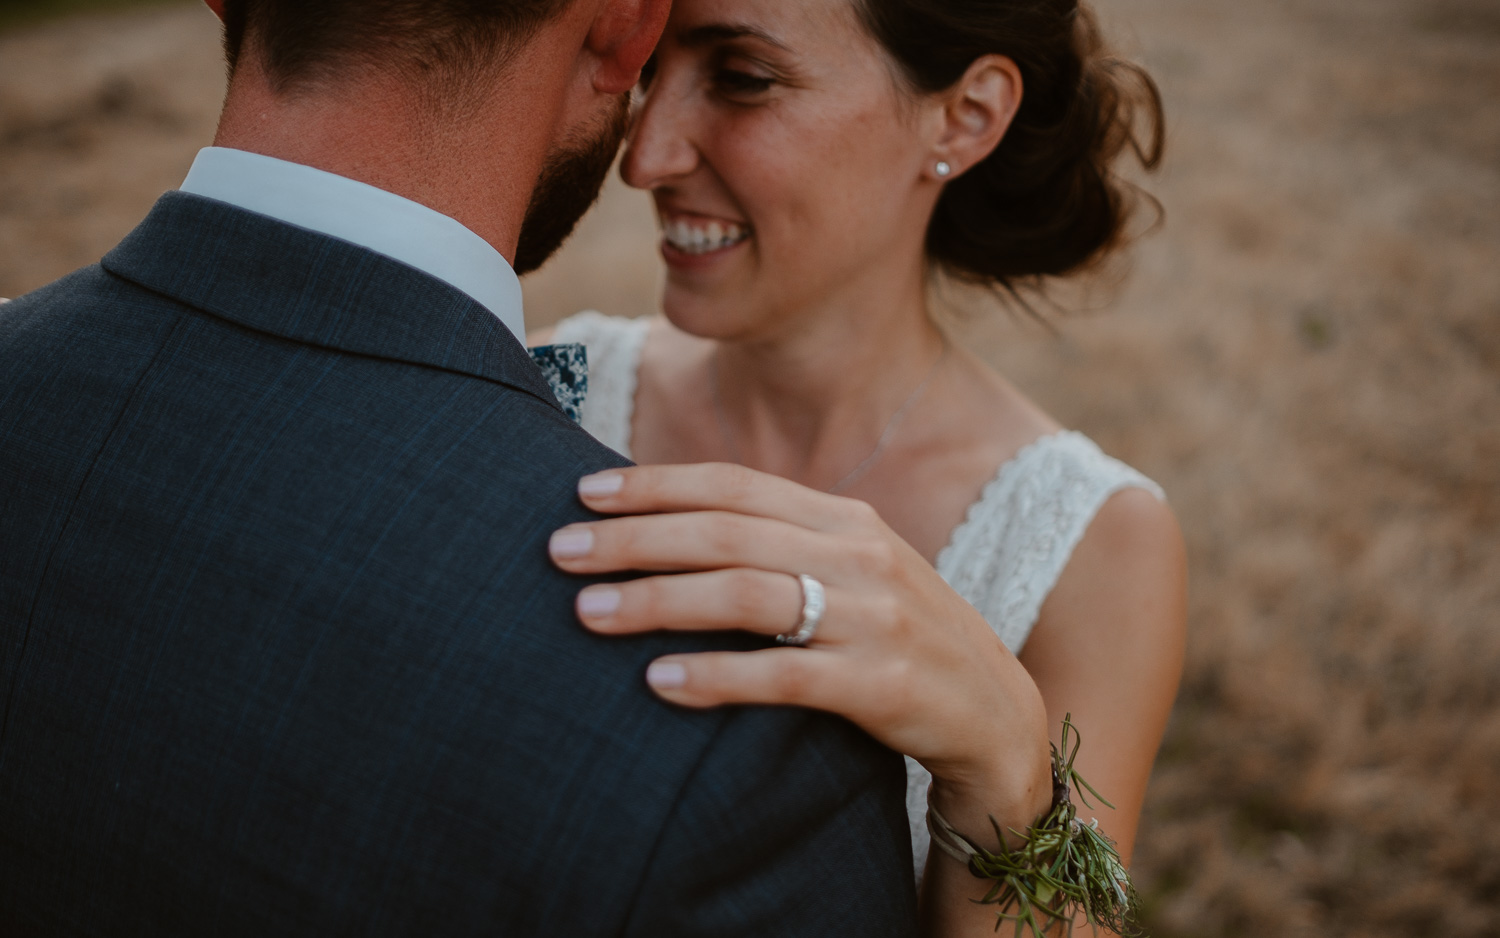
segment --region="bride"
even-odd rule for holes
[[[563,569],[590,574],[632,570],[674,574],[585,589],[577,602],[583,624],[607,636],[657,629],[741,629],[773,636],[799,624],[811,577],[826,588],[826,613],[807,647],[679,656],[654,663],[646,678],[664,699],[695,708],[733,703],[797,704],[841,713],[908,758],[908,806],[928,933],[993,935],[995,909],[973,903],[986,886],[927,840],[927,800],[969,839],[997,850],[989,819],[1022,830],[1051,804],[1048,746],[1068,712],[1084,736],[1079,771],[1117,807],[1095,812],[1128,863],[1148,778],[1178,682],[1185,634],[1183,549],[1175,521],[1153,482],[1066,430],[975,357],[947,340],[926,306],[934,271],[1010,290],[1074,272],[1119,246],[1131,199],[1111,166],[1127,147],[1153,167],[1160,152],[1160,105],[1145,73],[1104,55],[1093,16],[1073,0],[679,0],[639,92],[622,175],[655,198],[669,274],[660,319],[622,320],[584,312],[534,340],[586,344],[592,373],[583,426],[641,466],[582,480],[581,498],[610,519],[558,531],[551,552]],[[1147,114],[1155,139],[1136,135],[1136,111]]]

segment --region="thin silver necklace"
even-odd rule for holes
[[[949,351],[949,344],[945,337],[940,354],[922,381],[896,410],[883,429],[872,451],[845,476],[825,491],[830,494],[838,494],[856,483],[878,463],[905,417],[934,380]],[[712,401],[720,432],[733,461],[738,464],[745,464],[723,404],[716,356],[710,356],[709,367]]]

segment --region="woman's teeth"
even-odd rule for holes
[[[702,255],[731,247],[747,239],[750,235],[749,229],[733,223],[710,222],[705,225],[678,220],[664,225],[664,236],[667,242],[680,251],[692,255]]]

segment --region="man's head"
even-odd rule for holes
[[[542,25],[570,3],[566,0],[311,0],[209,0],[224,21],[224,48],[232,75],[248,45],[252,46],[274,87],[285,93],[359,69],[406,71],[413,79],[473,76],[498,67]]]
[[[518,240],[514,264],[520,273],[538,267],[564,239],[596,196],[624,133],[625,99],[664,24],[670,0],[206,0],[222,20],[232,85],[220,142],[298,161],[371,182],[458,217],[506,252]],[[487,203],[507,218],[487,232],[480,214]]]

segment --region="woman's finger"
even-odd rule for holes
[[[800,619],[802,599],[800,582],[788,574],[742,568],[645,578],[623,583],[590,586],[580,593],[575,606],[580,619],[589,629],[606,634],[628,634],[659,630],[678,631],[742,630],[768,635],[782,634],[795,627]]]
[[[631,634],[658,630],[673,631],[741,630],[769,636],[790,632],[800,624],[804,601],[800,581],[790,575],[751,569],[735,569],[645,578],[624,583],[589,586],[580,593],[576,605],[580,620],[591,630],[604,634]],[[819,646],[845,643],[860,635],[880,634],[882,612],[855,592],[826,588],[826,607],[813,642]]]
[[[581,479],[578,486],[580,497],[589,507],[604,514],[632,514],[720,510],[772,519],[822,531],[837,532],[866,529],[879,518],[865,502],[820,492],[782,478],[734,464],[704,463],[700,464],[639,466],[604,472]]]
[[[637,515],[569,526],[555,533],[548,547],[555,564],[569,572],[588,575],[630,571],[658,572],[693,571],[746,567],[793,575],[808,574],[826,583],[848,583],[862,578],[861,573],[879,573],[890,547],[885,540],[838,537],[777,520],[718,511],[673,514]]]
[[[862,695],[846,688],[847,665],[835,653],[812,648],[782,648],[748,652],[716,652],[670,656],[654,661],[647,670],[646,681],[658,695],[671,702],[688,707],[703,708],[731,704],[754,704],[800,706],[849,713],[851,703]]]

